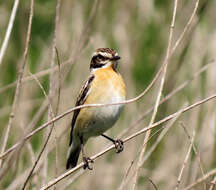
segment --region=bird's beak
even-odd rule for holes
[[[116,61],[120,59],[122,57],[118,56],[115,56],[111,59],[115,61]]]

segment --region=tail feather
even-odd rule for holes
[[[66,169],[72,168],[76,166],[78,161],[79,156],[81,149],[80,145],[79,147],[78,145],[77,147],[72,149],[70,146],[70,148],[67,161],[66,165]]]

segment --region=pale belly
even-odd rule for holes
[[[123,105],[115,105],[111,106],[102,107],[94,108],[89,108],[92,110],[92,114],[93,113],[91,122],[85,128],[83,132],[83,136],[86,140],[91,137],[94,136],[98,136],[102,134],[113,126],[118,119],[123,107]],[[99,102],[102,103],[115,103],[120,102],[125,100],[125,97],[122,97],[117,94],[113,96],[112,97],[112,98],[106,101]]]

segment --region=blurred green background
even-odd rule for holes
[[[56,46],[58,50],[60,61],[60,75],[58,71],[57,60],[55,56],[55,70],[53,80],[55,86],[54,95],[52,99],[53,107],[57,107],[58,86],[61,86],[60,100],[58,114],[74,106],[77,94],[83,82],[88,76],[91,56],[95,49],[102,47],[109,47],[115,49],[122,58],[118,69],[127,84],[127,97],[132,98],[142,92],[149,84],[162,64],[166,52],[174,1],[127,0],[121,1],[111,0],[107,1],[75,1],[62,1],[60,5],[60,16],[56,31]],[[204,0],[199,3],[198,12],[180,44],[170,59],[165,83],[162,98],[178,87],[182,83],[190,79],[203,66],[210,64],[209,68],[192,81],[188,85],[159,108],[156,120],[159,120],[185,106],[208,96],[215,92],[215,60],[216,29],[215,25],[216,11],[216,1]],[[52,47],[55,27],[56,1],[50,0],[35,0],[34,5],[34,14],[32,24],[31,39],[18,106],[9,136],[7,147],[8,148],[20,139],[24,133],[31,131],[47,121],[47,114],[48,104],[42,91],[34,79],[29,79],[30,72],[36,75],[48,95],[49,91],[50,81],[50,65],[52,58]],[[189,141],[178,121],[174,125],[145,163],[139,174],[137,189],[154,189],[148,179],[152,179],[159,189],[172,189],[177,182],[177,178],[189,145]],[[55,188],[60,189],[118,189],[131,162],[135,161],[129,174],[125,189],[130,189],[137,160],[144,136],[142,135],[126,144],[125,151],[119,155],[110,152],[95,162],[93,172],[87,171],[74,181],[72,176],[60,182]],[[14,97],[19,68],[23,60],[30,6],[30,1],[20,1],[9,42],[0,69],[0,142],[3,142]],[[56,123],[56,127],[47,146],[49,153],[47,158],[44,153],[26,189],[37,189],[64,171],[69,138],[71,114]],[[196,131],[195,143],[200,153],[203,168],[205,172],[216,167],[215,102],[213,101],[181,116],[179,120],[185,123],[190,133],[194,130]],[[0,182],[0,189],[20,189],[29,170],[45,142],[46,130],[42,131],[32,138],[11,163],[10,167],[4,173]],[[126,136],[146,126],[150,120],[151,114],[147,115],[142,121],[136,124],[137,119],[153,106],[157,95],[159,84],[159,80],[143,99],[125,106],[124,112],[115,127],[108,132],[109,136],[117,137],[124,129],[129,129],[125,135]],[[172,47],[181,34],[193,11],[196,1],[183,0],[178,2],[177,12]],[[186,186],[202,175],[194,153],[189,160],[181,183],[182,187]],[[3,41],[13,5],[13,1],[0,1],[0,48]],[[89,155],[93,155],[107,146],[107,141],[99,137],[89,141],[86,146]],[[147,150],[153,145],[160,133],[157,133],[149,142]],[[56,155],[55,149],[57,145],[58,149],[57,175],[55,171]],[[18,181],[17,186],[12,186],[14,181]],[[203,184],[196,187],[203,190]],[[211,177],[206,184],[208,188]],[[103,180],[97,180],[102,176]]]

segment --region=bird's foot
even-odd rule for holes
[[[116,139],[118,140],[115,140],[114,144],[116,149],[116,153],[118,153],[122,152],[124,148],[124,144],[122,140],[120,139]]]
[[[83,169],[85,170],[87,167],[89,170],[93,170],[93,167],[90,166],[90,163],[94,163],[94,161],[89,157],[83,157],[83,163],[84,161]]]

